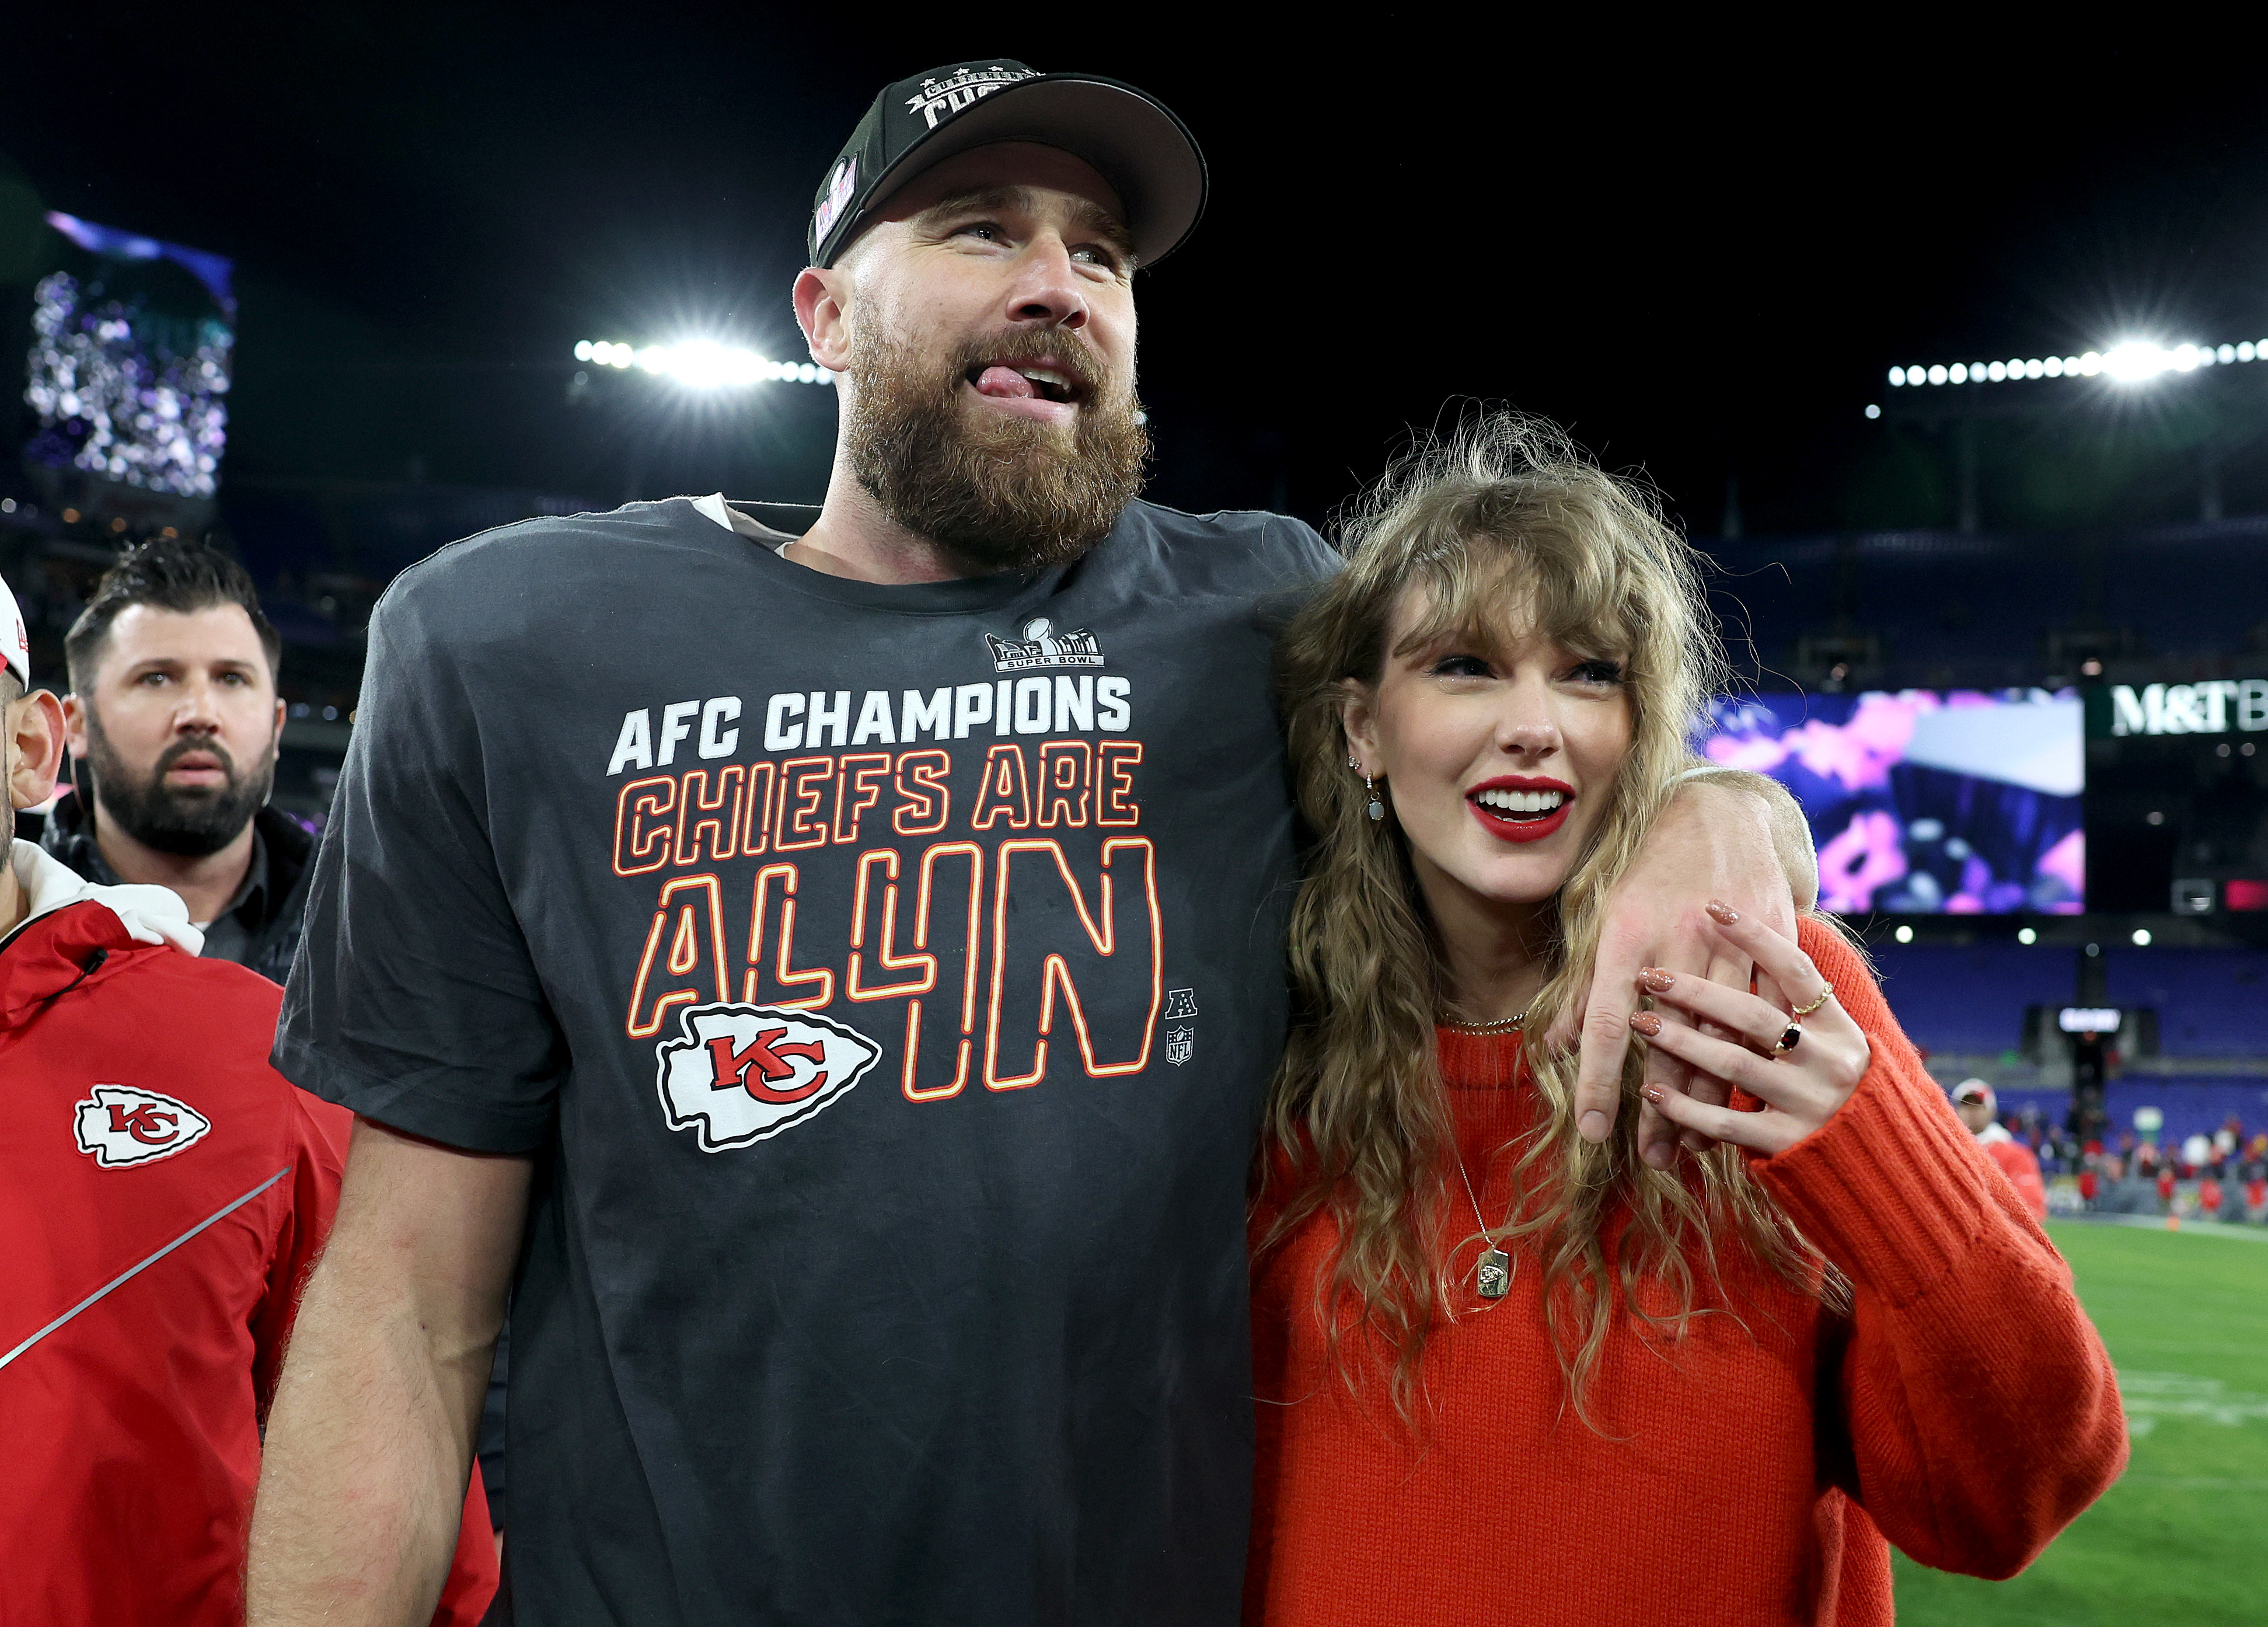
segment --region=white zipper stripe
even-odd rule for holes
[[[43,1338],[55,1331],[112,1291],[272,1187],[291,1171],[288,1165],[259,1185],[135,1265],[0,1357],[0,1367],[4,1367]]]

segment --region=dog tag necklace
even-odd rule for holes
[[[1510,1261],[1506,1252],[1489,1242],[1487,1226],[1460,1153],[1458,1157],[1459,1172],[1467,1190],[1485,1246],[1478,1260],[1476,1270],[1476,1289],[1482,1298],[1491,1300],[1500,1299],[1507,1293],[1511,1280]]]
[[[1512,1267],[1507,1253],[1490,1241],[1487,1224],[1460,1151],[1455,1154],[1459,1172],[1485,1246],[1476,1265],[1476,1288],[1481,1298],[1492,1301],[1501,1299],[1507,1293],[1512,1279]],[[1448,1024],[1454,1032],[1476,1035],[1489,1035],[1521,1030],[1527,1015],[1525,1011],[1511,1018],[1486,1024]]]

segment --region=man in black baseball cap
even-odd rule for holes
[[[820,187],[806,241],[811,265],[832,267],[843,248],[872,221],[874,205],[934,165],[982,145],[1025,141],[1060,150],[1085,160],[1117,195],[1135,257],[1144,265],[1153,265],[1187,239],[1203,211],[1208,183],[1204,159],[1185,125],[1159,101],[1130,85],[1096,76],[1042,73],[1020,63],[999,58],[950,65],[890,85],[879,95]]]
[[[1135,388],[1135,277],[1184,240],[1204,203],[1204,165],[1178,119],[1130,86],[992,59],[941,68],[886,90],[824,180],[792,300],[813,359],[839,376],[841,426],[821,508],[688,498],[502,528],[446,550],[397,578],[373,618],[357,735],[326,833],[275,1054],[287,1076],[361,1115],[338,1224],[306,1301],[271,1421],[250,1564],[251,1622],[412,1623],[432,1606],[506,1290],[512,1298],[511,1591],[521,1623],[1232,1623],[1239,1616],[1253,1462],[1245,1194],[1260,1110],[1286,1026],[1280,942],[1294,866],[1263,599],[1319,580],[1336,557],[1305,523],[1265,513],[1192,516],[1138,499],[1147,440]],[[1697,865],[1639,927],[1778,883],[1768,834],[1753,870]]]

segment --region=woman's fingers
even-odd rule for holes
[[[1647,1086],[1648,1101],[1669,1120],[1695,1134],[1771,1154],[1784,1151],[1801,1137],[1800,1128],[1785,1115],[1772,1113],[1749,1113],[1702,1102],[1676,1092],[1658,1092],[1658,1087]]]
[[[1639,975],[1638,983],[1659,1003],[1673,1004],[1701,1021],[1704,1036],[1719,1033],[1768,1051],[1783,1032],[1789,1020],[1786,1010],[1758,996],[1706,980],[1676,974],[1662,968],[1648,968]]]
[[[1668,1051],[1702,1073],[1739,1087],[1771,1105],[1789,1108],[1798,1101],[1800,1081],[1793,1069],[1785,1068],[1742,1045],[1705,1036],[1684,1025],[1667,1021],[1657,1013],[1641,1012],[1630,1018],[1631,1026],[1652,1045]]]
[[[1707,911],[1723,936],[1754,959],[1762,980],[1768,977],[1779,993],[1792,1002],[1786,1009],[1808,1005],[1831,987],[1795,941],[1769,928],[1721,902],[1711,902]],[[1837,1008],[1836,1017],[1845,1024],[1852,1020]],[[1821,1016],[1836,1003],[1830,1000],[1815,1014]]]

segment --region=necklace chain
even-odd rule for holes
[[[1492,1239],[1460,1149],[1452,1150],[1482,1239],[1483,1252],[1476,1266],[1476,1285],[1482,1298],[1492,1303],[1502,1300],[1511,1283],[1511,1263],[1508,1254]],[[1494,1035],[1521,1030],[1528,1014],[1526,1010],[1512,1017],[1488,1024],[1470,1024],[1450,1022],[1443,1024],[1453,1032],[1473,1036]]]
[[[1513,1017],[1485,1024],[1469,1024],[1453,1021],[1444,1021],[1441,1025],[1461,1034],[1478,1036],[1491,1035],[1518,1031],[1522,1028],[1528,1014],[1525,1010]]]

